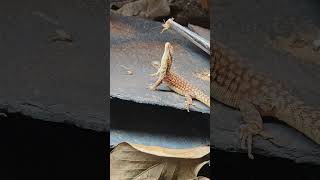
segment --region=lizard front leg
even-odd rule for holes
[[[160,72],[159,78],[157,80],[154,84],[149,87],[150,90],[156,90],[156,89],[162,82],[166,75],[165,72]]]
[[[258,135],[259,135],[266,139],[271,139],[272,137],[265,132],[263,130],[263,122],[260,114],[255,105],[248,101],[240,101],[239,107],[243,120],[244,123],[240,125],[240,136],[241,148],[243,148],[244,149],[247,144],[248,157],[251,159],[254,159],[254,156],[252,154],[252,146],[253,136]]]

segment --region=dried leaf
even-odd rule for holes
[[[111,153],[110,158],[110,174],[112,180],[120,180],[131,179],[138,180],[147,179],[154,180],[163,179],[168,180],[175,179],[180,180],[193,179],[197,179],[197,175],[202,166],[206,164],[208,159],[207,155],[209,154],[210,150],[209,146],[205,146],[187,149],[171,149],[153,146],[147,146],[123,142],[117,145]]]
[[[211,180],[209,178],[205,177],[198,177],[198,179],[196,180]]]

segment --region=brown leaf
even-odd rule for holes
[[[211,149],[207,146],[185,149],[171,149],[154,146],[146,146],[124,142],[117,145],[111,153],[110,158],[110,176],[112,180],[125,180],[129,179],[140,180],[144,179],[153,180],[163,179],[168,180],[175,179],[180,180],[193,179],[197,179],[197,175],[202,166],[208,162],[208,155]]]
[[[197,180],[210,180],[210,179],[206,177],[202,177],[202,175],[200,178],[199,176]]]

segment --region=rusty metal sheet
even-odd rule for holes
[[[209,72],[209,56],[178,34],[172,31],[168,31],[160,34],[162,28],[161,23],[133,17],[124,17],[112,15],[110,19],[111,36],[110,63],[110,94],[112,98],[118,98],[131,101],[156,105],[173,107],[180,109],[185,109],[185,98],[175,93],[168,90],[164,84],[160,86],[161,91],[150,91],[148,88],[149,85],[155,82],[155,78],[148,75],[157,71],[151,64],[152,61],[160,61],[163,53],[165,42],[170,42],[174,48],[174,62],[173,66],[174,70],[186,79],[209,95],[210,88],[209,81],[199,79],[195,74],[200,73],[205,71]],[[193,106],[189,110],[205,113],[209,113],[210,109],[199,102],[195,101]],[[129,75],[128,71],[132,72]]]

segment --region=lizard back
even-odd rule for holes
[[[171,71],[169,71],[168,70],[167,75],[164,79],[164,82],[167,83],[170,88],[172,88],[180,94],[182,95],[189,94],[191,97],[196,99],[210,107],[210,97],[205,94],[198,88],[189,83],[189,82],[182,77],[175,73]]]
[[[217,100],[225,104],[234,108],[239,109],[239,102],[244,99],[251,101],[257,108],[261,116],[269,116],[274,117],[284,122],[298,130],[319,144],[320,144],[320,112],[319,108],[314,108],[307,105],[297,97],[291,95],[285,85],[280,82],[271,80],[271,79],[260,73],[254,73],[249,65],[245,65],[241,58],[233,51],[229,50],[217,42],[213,48],[213,55],[211,58],[211,96]]]
[[[245,98],[247,99],[252,97],[265,96],[271,95],[270,93],[285,91],[283,84],[275,82],[268,78],[262,74],[254,73],[250,67],[244,63],[242,59],[234,52],[224,47],[223,45],[216,43],[213,49],[213,56],[211,56],[211,96],[221,102],[225,104],[238,109],[240,100]]]

